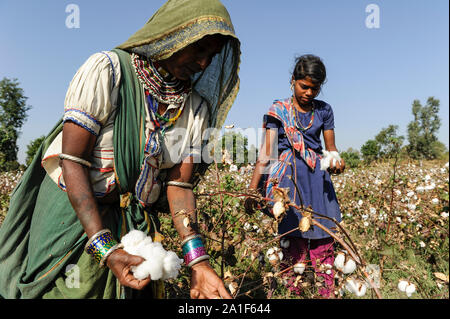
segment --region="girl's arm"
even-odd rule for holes
[[[265,132],[265,138],[260,150],[258,159],[256,163],[255,167],[249,187],[249,190],[257,190],[261,177],[268,165],[271,159],[277,158],[277,154],[273,151],[278,148],[274,148],[276,142],[277,136],[276,130],[267,129]],[[245,208],[247,213],[252,214],[254,210],[258,208],[258,203],[255,199],[251,197],[247,197],[244,203]]]
[[[337,153],[337,149],[335,145],[335,134],[333,129],[329,130],[324,130],[323,133],[325,148],[328,151],[336,151]],[[345,163],[343,159],[342,158],[340,162],[336,162],[336,165],[333,165],[333,163],[330,163],[330,165],[329,169],[330,173],[338,174],[342,173],[345,169]]]

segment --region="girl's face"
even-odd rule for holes
[[[313,99],[317,96],[320,91],[320,87],[321,87],[320,83],[313,83],[311,78],[307,77],[299,80],[293,80],[294,96],[300,106],[306,106],[310,105]]]
[[[189,80],[191,75],[204,70],[208,67],[211,62],[214,55],[220,52],[224,44],[224,38],[216,35],[210,35],[204,37],[172,55],[172,56],[165,60],[159,61],[160,65],[173,76],[180,80],[185,81]]]

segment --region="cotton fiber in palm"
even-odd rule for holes
[[[132,230],[122,238],[121,242],[124,246],[124,250],[130,254],[143,257],[146,260],[137,266],[133,266],[131,269],[136,279],[142,280],[150,276],[151,280],[165,280],[177,277],[183,260],[178,257],[175,252],[165,250],[160,242],[153,242],[152,239],[143,232],[138,230]]]

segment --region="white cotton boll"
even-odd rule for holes
[[[275,217],[276,218],[277,218],[282,214],[285,212],[285,206],[283,202],[279,201],[278,201],[274,204],[273,209],[273,213]]]
[[[421,193],[423,193],[425,189],[423,186],[419,186],[417,187],[416,188],[416,192]]]
[[[408,192],[407,195],[408,197],[412,197],[414,194],[414,192],[412,191]]]
[[[334,165],[332,166],[336,166],[336,163],[341,161],[341,158],[338,152],[334,151],[330,151],[323,150],[323,156],[321,160],[320,161],[320,170],[326,171],[329,168],[331,163]]]
[[[331,156],[329,152],[325,150],[323,150],[323,156],[321,160],[320,161],[320,170],[324,171],[328,169],[330,165]]]
[[[448,218],[449,217],[449,213],[447,212],[443,212],[439,215],[444,218]]]
[[[409,284],[409,282],[405,280],[400,280],[398,284],[398,289],[403,292],[407,291],[406,290],[406,288]]]
[[[346,287],[347,290],[354,294],[358,297],[360,297],[364,296],[367,290],[367,287],[365,283],[361,281],[356,279],[350,278],[351,279],[347,280]]]
[[[278,257],[280,261],[283,260],[283,254],[280,250],[278,253]]]
[[[350,258],[345,264],[343,270],[341,271],[345,274],[349,274],[353,273],[356,269],[356,264],[354,260]]]
[[[365,283],[359,280],[352,278],[348,278],[346,282],[345,287],[348,291],[354,294],[359,297],[360,297],[364,296],[367,290],[367,287]]]
[[[339,252],[336,257],[334,263],[334,265],[337,269],[342,271],[343,267],[344,269],[345,255],[341,252]]]
[[[289,239],[285,238],[281,238],[280,242],[280,246],[283,248],[288,248],[290,246],[290,242]]]
[[[437,198],[433,198],[431,202],[433,202],[431,203],[435,205],[439,203],[439,199]]]
[[[358,204],[360,207],[363,203],[363,201],[361,200],[360,201],[359,199]]]
[[[269,248],[267,252],[266,253],[266,257],[270,257],[268,256],[273,255],[274,252],[274,248]]]
[[[411,296],[415,291],[416,293],[416,288],[414,284],[410,283],[412,284],[410,284],[406,287],[405,291],[408,297],[412,297]]]
[[[248,231],[249,230],[251,229],[251,224],[247,222],[244,224],[244,230]]]
[[[306,265],[303,263],[298,263],[293,266],[294,273],[302,275],[305,269],[306,269]]]

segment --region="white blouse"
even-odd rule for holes
[[[117,55],[109,50],[92,55],[78,70],[70,84],[65,99],[63,121],[69,120],[84,128],[97,137],[92,156],[89,160],[92,165],[89,169],[90,177],[95,197],[103,197],[115,189],[113,131],[121,76],[120,63]],[[141,175],[137,183],[141,183],[139,190],[138,198],[144,205],[154,203],[159,196],[161,182],[158,176],[161,169],[171,168],[188,156],[193,156],[197,158],[201,156],[202,135],[208,124],[208,108],[205,102],[194,90],[187,99],[182,113],[173,126],[169,129],[163,135],[159,134],[161,152],[157,158],[151,158],[146,152],[146,158],[142,166]],[[43,158],[42,165],[53,181],[62,189],[66,188],[58,156],[62,151],[62,131],[50,145]],[[154,129],[147,106],[145,129],[147,143],[149,143],[148,137]],[[167,117],[175,113],[182,105],[169,105],[163,116]],[[148,165],[158,165],[156,170],[148,169]]]

